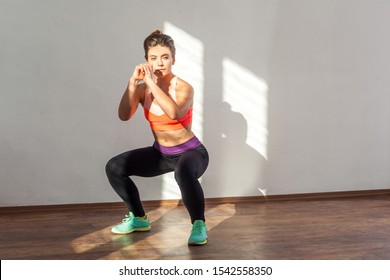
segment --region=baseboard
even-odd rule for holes
[[[230,203],[261,202],[287,201],[302,200],[314,200],[335,199],[367,197],[384,196],[390,196],[390,189],[377,189],[375,190],[343,191],[337,192],[327,192],[311,193],[293,194],[262,196],[223,197],[210,198],[206,198],[206,205]],[[10,213],[33,212],[61,211],[84,210],[113,209],[125,209],[123,202],[110,202],[108,203],[95,203],[73,204],[49,205],[20,206],[0,207],[0,214]],[[144,207],[155,207],[173,205],[182,205],[181,200],[176,199],[172,200],[157,200],[143,201]]]
[[[390,189],[377,189],[373,190],[346,191],[330,192],[307,193],[293,194],[274,195],[264,196],[258,196],[236,197],[208,198],[206,201],[208,203],[214,203],[218,204],[223,203],[229,203],[252,202],[258,201],[263,202],[283,201],[304,200],[309,200],[332,199],[336,199],[366,197],[370,197],[390,195]]]

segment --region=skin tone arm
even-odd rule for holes
[[[128,83],[128,85],[121,99],[118,110],[118,116],[122,121],[126,121],[130,119],[134,114],[140,102],[140,98],[141,94],[144,89],[143,85],[138,85],[138,82],[143,79],[145,75],[143,74],[142,64],[135,67],[133,74]]]
[[[161,108],[168,117],[172,119],[178,119],[184,116],[192,104],[193,96],[193,88],[188,84],[181,87],[177,88],[176,93],[176,102],[168,95],[158,86],[158,81],[156,84],[152,77],[153,70],[152,65],[148,63],[143,65],[143,70],[145,74],[144,81],[151,90],[155,99]]]

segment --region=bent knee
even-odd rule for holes
[[[121,176],[124,172],[123,163],[121,163],[121,159],[120,161],[117,157],[114,157],[107,162],[105,169],[108,176],[117,175]]]
[[[179,186],[182,182],[186,182],[196,180],[198,179],[197,172],[188,168],[181,167],[176,169],[174,175],[175,179],[179,184]]]

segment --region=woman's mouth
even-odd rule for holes
[[[161,74],[166,70],[164,69],[157,69],[153,72],[157,75]]]

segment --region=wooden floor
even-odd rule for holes
[[[176,203],[150,204],[146,207],[152,223],[152,231],[144,233],[135,233],[123,236],[114,235],[110,233],[111,226],[121,221],[124,214],[124,207],[118,204],[108,207],[97,206],[91,207],[59,208],[24,211],[0,210],[0,256],[2,260],[13,259],[140,259],[160,260],[165,259],[208,259],[212,260],[237,259],[299,260],[356,259],[390,260],[390,194],[364,197],[336,198],[279,201],[251,200],[235,202],[220,201],[208,202],[206,214],[209,231],[209,242],[206,246],[190,247],[186,243],[190,230],[190,226],[187,213],[184,207]]]

